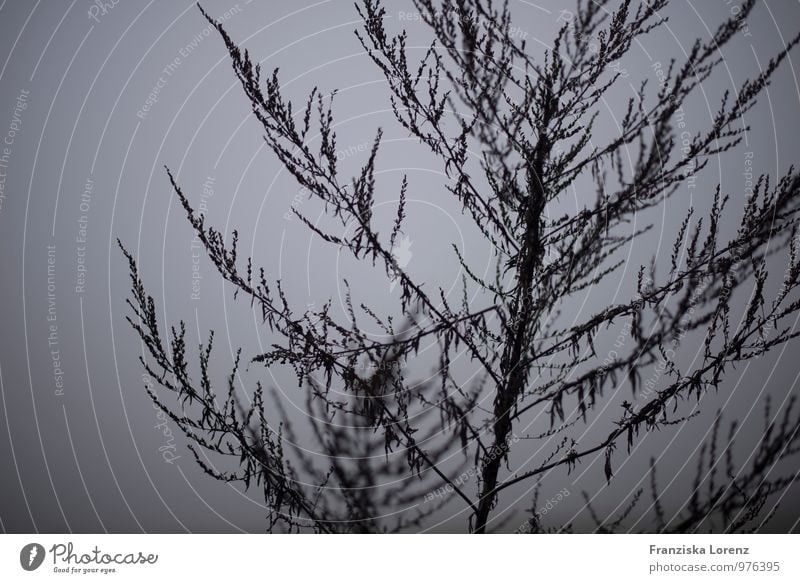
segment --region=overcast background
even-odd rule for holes
[[[257,495],[206,478],[195,464],[179,435],[169,438],[146,394],[138,357],[142,347],[126,322],[127,268],[114,241],[120,237],[141,261],[143,275],[165,321],[187,320],[193,345],[215,328],[221,358],[243,345],[252,356],[268,338],[244,302],[236,302],[199,253],[169,187],[163,166],[169,165],[192,200],[203,205],[208,222],[227,232],[239,228],[242,244],[271,274],[282,279],[297,308],[341,298],[343,277],[382,311],[390,310],[397,293],[378,271],[361,268],[309,236],[308,230],[286,214],[293,203],[314,217],[318,212],[264,147],[260,132],[230,68],[224,47],[191,1],[122,0],[111,2],[2,0],[0,7],[0,136],[8,150],[0,170],[0,462],[0,526],[6,532],[260,532],[264,527],[263,501]],[[346,172],[361,163],[379,125],[387,138],[378,163],[382,174],[377,219],[390,221],[403,172],[409,175],[409,269],[417,278],[449,288],[461,278],[449,244],[455,242],[474,265],[489,267],[488,249],[442,187],[442,167],[392,121],[385,83],[352,34],[359,19],[350,0],[275,2],[208,0],[203,5],[269,70],[279,65],[287,95],[301,101],[312,87],[340,92],[335,105],[339,155]],[[572,495],[550,514],[554,524],[573,521],[578,529],[592,529],[581,511],[580,490],[596,495],[599,507],[612,512],[641,482],[651,455],[663,456],[665,481],[679,476],[665,497],[669,512],[685,503],[693,469],[691,454],[707,435],[710,416],[718,409],[744,423],[736,460],[745,461],[762,429],[762,397],[771,393],[776,408],[797,390],[798,361],[796,344],[728,375],[720,395],[703,403],[701,416],[679,429],[650,437],[629,464],[619,470],[617,488],[604,490],[601,462],[587,462],[570,475],[554,472],[541,492],[545,498],[565,487]],[[713,163],[695,188],[684,192],[657,217],[654,236],[630,254],[624,293],[630,293],[635,271],[652,253],[669,255],[675,225],[690,204],[704,209],[717,181],[739,206],[747,183],[745,159],[756,173],[782,174],[797,158],[800,130],[795,51],[748,119],[754,129],[741,147]],[[687,108],[687,124],[699,130],[714,112],[723,91],[754,75],[800,26],[800,3],[786,0],[762,4],[725,53],[726,62]],[[646,77],[657,83],[654,63],[683,55],[696,36],[705,36],[738,6],[737,1],[673,2],[668,26],[635,47],[625,66],[634,84]],[[563,3],[511,0],[514,32],[538,52],[550,45]],[[290,374],[251,368],[247,376],[277,389],[287,409],[302,423],[303,394]],[[430,40],[410,1],[389,1],[387,11],[391,29],[408,28],[412,48]],[[508,528],[518,526],[531,504],[530,485],[507,491],[498,507],[515,515]],[[794,486],[770,528],[784,532],[797,527],[800,506]],[[456,499],[430,528],[439,531],[464,530],[463,506]],[[588,313],[607,304],[619,290],[596,292],[581,309]],[[597,132],[613,131],[607,119]],[[418,374],[428,374],[422,357]]]

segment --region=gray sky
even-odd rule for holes
[[[188,321],[192,344],[215,328],[221,365],[238,345],[253,353],[271,339],[244,302],[236,302],[202,257],[170,190],[162,165],[168,165],[210,222],[226,232],[239,229],[242,247],[283,282],[298,308],[342,299],[344,277],[354,283],[354,295],[386,314],[395,309],[398,292],[379,270],[357,265],[312,237],[300,222],[286,219],[293,203],[312,217],[320,213],[262,144],[260,129],[230,69],[225,49],[191,2],[123,1],[104,11],[88,0],[69,2],[6,1],[0,11],[0,158],[1,372],[0,458],[5,474],[0,516],[4,531],[217,532],[262,531],[265,513],[259,496],[203,477],[174,427],[160,418],[146,394],[138,357],[142,347],[125,321],[128,273],[113,240],[119,236],[141,261],[142,272],[166,322]],[[379,202],[375,219],[390,224],[402,174],[410,177],[407,269],[420,279],[459,295],[460,273],[449,244],[455,243],[476,267],[492,268],[485,243],[445,190],[441,166],[399,128],[391,114],[386,85],[353,36],[358,17],[350,1],[263,2],[208,0],[204,4],[268,71],[279,65],[287,96],[302,102],[310,89],[340,90],[335,105],[341,165],[355,171],[366,158],[377,127],[384,127],[386,139],[379,158]],[[700,416],[679,430],[648,437],[618,474],[617,487],[605,489],[600,461],[584,463],[574,473],[554,472],[542,484],[544,500],[565,488],[571,493],[552,510],[553,523],[572,520],[579,529],[592,528],[580,511],[582,489],[595,496],[599,507],[611,511],[637,487],[653,454],[677,471],[664,505],[676,510],[686,499],[694,466],[690,454],[704,438],[715,410],[743,421],[738,460],[746,460],[761,430],[763,396],[771,394],[776,407],[797,390],[796,344],[733,372],[718,395],[704,400]],[[717,182],[740,207],[751,172],[781,175],[796,159],[800,131],[795,51],[748,119],[753,128],[744,145],[714,161],[695,187],[681,192],[661,214],[641,218],[657,224],[652,237],[631,251],[623,278],[592,292],[576,310],[586,313],[632,291],[633,273],[654,254],[668,256],[675,227],[690,204],[706,209]],[[688,132],[706,126],[725,90],[756,74],[800,25],[800,2],[763,3],[725,53],[725,63],[685,108]],[[739,3],[674,1],[667,26],[635,47],[624,64],[633,84],[646,77],[657,83],[658,63],[684,54],[696,36],[707,36]],[[514,33],[538,53],[550,44],[564,3],[511,0]],[[288,371],[252,369],[246,374],[276,388],[299,426],[305,397]],[[400,0],[386,8],[391,29],[407,28],[413,54],[431,39],[409,0]],[[509,489],[497,507],[513,514],[509,528],[519,524],[531,502],[531,484]],[[464,530],[463,506],[455,499],[431,527],[435,530]],[[612,133],[620,105],[612,98],[595,134],[599,142]],[[798,517],[800,506],[788,498],[773,528],[786,531]],[[538,454],[523,442],[511,462],[521,467]],[[430,372],[433,352],[416,363],[421,379]],[[603,416],[584,438],[608,433]],[[581,192],[567,195],[564,205],[581,204]],[[623,83],[615,97],[629,94]]]

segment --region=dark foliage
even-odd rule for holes
[[[240,297],[246,297],[279,342],[250,360],[263,366],[291,366],[307,396],[308,420],[329,465],[322,468],[304,451],[282,449],[292,425],[271,426],[264,411],[269,401],[284,420],[278,399],[266,399],[260,384],[251,392],[237,386],[238,355],[224,390],[211,386],[212,334],[199,351],[199,372],[191,374],[183,323],[163,337],[152,298],[146,294],[135,261],[127,251],[133,285],[131,323],[150,352],[142,363],[165,391],[150,395],[190,440],[198,462],[212,477],[262,489],[270,513],[268,529],[329,532],[414,530],[451,498],[420,506],[425,495],[438,487],[454,494],[472,533],[504,528],[491,515],[505,489],[560,467],[569,472],[586,458],[602,456],[606,481],[613,484],[615,464],[647,433],[670,428],[686,418],[682,404],[720,388],[728,370],[796,337],[788,319],[799,309],[798,219],[800,175],[793,169],[775,181],[763,175],[746,201],[736,235],[724,238],[721,225],[732,220],[730,197],[717,188],[707,216],[690,211],[676,233],[670,263],[640,267],[634,295],[577,321],[559,316],[566,302],[588,292],[626,266],[625,251],[652,227],[629,228],[634,217],[666,204],[714,158],[737,146],[748,129],[744,118],[798,37],[734,93],[724,93],[708,126],[679,148],[675,117],[721,63],[720,48],[732,41],[755,7],[751,0],[705,40],[697,39],[682,62],[670,61],[657,88],[642,80],[619,114],[619,132],[603,144],[592,134],[603,100],[627,74],[618,64],[639,39],[661,25],[667,0],[646,3],[581,1],[544,56],[536,59],[512,34],[508,6],[493,0],[413,0],[434,39],[421,60],[410,61],[406,33],[392,34],[385,28],[385,9],[378,0],[361,0],[356,7],[364,23],[357,35],[369,57],[385,76],[396,121],[430,151],[448,177],[446,187],[492,248],[497,268],[493,279],[480,278],[467,259],[453,251],[465,274],[462,305],[449,303],[443,291],[419,283],[395,261],[392,250],[404,224],[407,179],[398,184],[399,200],[393,230],[379,233],[372,221],[381,130],[377,131],[360,173],[348,180],[338,170],[331,95],[312,90],[304,107],[297,108],[282,95],[277,69],[266,75],[213,18],[202,12],[220,34],[267,145],[294,178],[343,229],[323,229],[296,208],[293,213],[320,238],[361,260],[382,267],[399,288],[402,325],[348,299],[348,323],[337,321],[330,306],[297,312],[280,284],[238,251],[236,231],[229,242],[198,213],[171,173],[168,178],[211,262]],[[772,501],[790,485],[794,476],[777,475],[776,464],[797,453],[800,418],[791,406],[774,418],[768,406],[762,444],[740,469],[733,465],[734,428],[724,440],[717,422],[699,457],[695,494],[674,518],[666,518],[653,465],[649,508],[642,488],[616,516],[599,516],[590,502],[585,506],[601,531],[744,531],[767,521]],[[602,414],[614,422],[606,436],[593,443],[576,443],[570,430],[598,415],[604,396],[632,389],[634,401]],[[420,384],[407,377],[407,363],[430,341],[439,346],[438,382]],[[600,333],[623,326],[630,338],[615,356],[602,362],[594,343]],[[452,374],[456,353],[481,369],[480,380],[463,387]],[[690,366],[682,365],[674,352],[691,332],[702,339],[699,355]],[[532,442],[542,443],[541,454],[512,472],[508,456]],[[544,411],[551,429],[536,437],[516,432]],[[562,213],[558,200],[580,183],[582,208]],[[641,396],[642,378],[658,364],[665,372],[657,389]],[[570,530],[570,525],[544,525],[534,510],[523,531]],[[355,323],[368,317],[391,339],[378,342]],[[784,270],[779,290],[769,295],[768,265]],[[466,301],[468,288],[480,290],[481,309]],[[458,478],[475,467],[478,489]],[[648,517],[633,524],[635,507]]]

